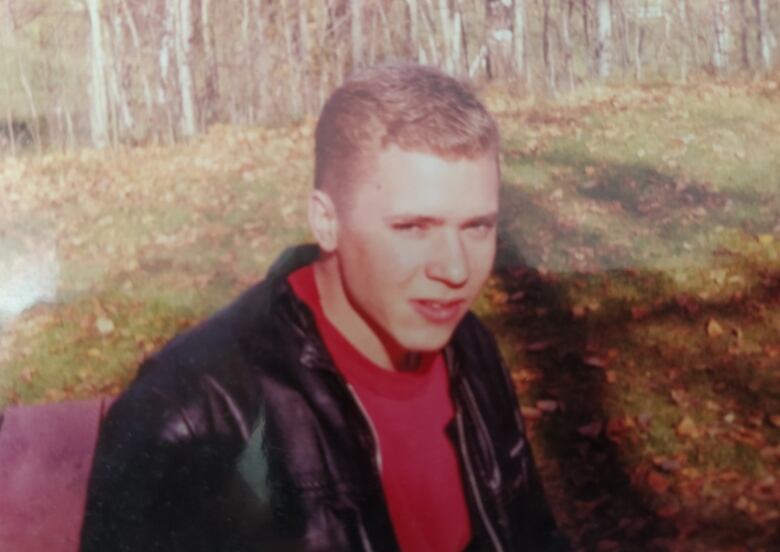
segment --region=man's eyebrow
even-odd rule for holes
[[[483,224],[487,224],[492,225],[496,223],[498,219],[498,212],[493,212],[482,215],[480,215],[473,217],[471,217],[464,221],[464,225]]]
[[[403,213],[399,214],[386,216],[385,220],[391,223],[409,223],[413,222],[415,223],[438,224],[443,223],[443,219],[436,217],[429,216],[410,213]]]
[[[411,213],[401,213],[394,215],[390,215],[384,218],[390,223],[416,223],[431,224],[435,225],[445,223],[443,218]],[[495,224],[499,216],[497,210],[483,215],[477,215],[463,220],[460,224],[466,226],[476,224]]]

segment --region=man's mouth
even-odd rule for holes
[[[411,300],[411,302],[416,311],[427,320],[434,323],[442,324],[452,322],[458,319],[461,313],[462,306],[465,304],[465,300],[460,299],[445,301],[419,299]]]

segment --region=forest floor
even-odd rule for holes
[[[506,89],[485,95],[502,128],[504,196],[497,270],[474,308],[496,332],[511,369],[550,500],[561,524],[581,550],[666,550],[703,551],[780,550],[780,291],[780,87],[770,80],[739,85],[698,84],[592,89],[554,103],[532,98],[511,101]],[[220,307],[262,275],[281,248],[307,239],[304,200],[311,183],[312,120],[274,130],[217,127],[188,145],[0,160],[0,273],[28,274],[13,284],[29,291],[44,261],[58,281],[56,300],[32,307],[0,328],[0,406],[116,394],[132,377],[139,362],[173,335]],[[15,291],[0,281],[0,299]]]

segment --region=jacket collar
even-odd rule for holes
[[[320,254],[320,248],[315,244],[303,244],[285,249],[274,262],[268,270],[266,280],[272,280],[285,279],[293,272],[316,261]]]

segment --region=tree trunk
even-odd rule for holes
[[[246,76],[239,81],[240,91],[237,100],[237,105],[233,106],[234,119],[248,125],[254,125],[257,117],[254,94],[255,87],[253,74],[255,59],[257,52],[256,41],[252,35],[255,27],[252,23],[255,16],[254,12],[255,4],[249,0],[242,0],[241,36],[240,47],[240,62],[242,66],[242,73]]]
[[[89,87],[91,136],[93,146],[97,148],[103,148],[108,145],[109,135],[109,117],[105,73],[105,53],[103,48],[102,25],[99,10],[99,0],[87,0],[87,5],[90,22],[90,61],[91,75]]]
[[[424,52],[420,43],[419,26],[419,8],[417,0],[406,0],[409,23],[409,37],[412,57],[417,59],[419,63],[424,63]]]
[[[10,89],[7,82],[4,82],[5,86],[4,87],[8,100],[5,111],[6,121],[6,126],[8,133],[11,154],[14,158],[16,155],[16,140],[13,122],[13,117],[11,112]]]
[[[297,13],[298,13],[297,54],[299,66],[298,72],[299,78],[299,91],[304,114],[309,112],[309,86],[303,82],[304,78],[307,73],[307,66],[309,62],[309,52],[311,43],[308,22],[307,3],[299,1]]]
[[[514,16],[511,2],[504,0],[486,0],[487,48],[487,61],[488,77],[493,78],[501,78],[511,75],[515,64],[513,48],[513,32]]]
[[[252,89],[258,105],[258,113],[260,118],[264,117],[269,109],[270,91],[267,78],[269,71],[270,61],[270,56],[267,50],[262,48],[265,41],[265,22],[263,13],[261,11],[261,0],[253,0],[253,8],[255,28],[255,39],[253,43],[253,47],[256,53],[251,73]]]
[[[513,64],[515,72],[518,76],[522,76],[526,70],[526,50],[525,46],[526,36],[526,21],[525,0],[513,0],[513,15],[512,38]]]
[[[612,34],[611,11],[610,0],[597,0],[597,26],[596,65],[599,78],[604,79],[609,77],[611,72],[612,50]]]
[[[120,6],[126,23],[130,32],[136,59],[137,69],[141,76],[145,105],[148,117],[152,116],[153,105],[150,85],[147,73],[146,63],[144,62],[138,30],[133,16],[127,4],[126,0],[120,0]]]
[[[758,23],[758,31],[760,55],[763,70],[768,72],[771,68],[772,62],[772,37],[768,22],[768,7],[767,0],[753,0],[755,10],[757,15]]]
[[[351,36],[352,58],[353,69],[356,69],[364,65],[363,30],[363,8],[364,0],[350,0],[350,22]]]
[[[368,40],[366,60],[368,66],[373,66],[376,62],[377,57],[379,33],[378,16],[377,10],[371,9],[368,14],[368,29],[367,36]]]
[[[432,7],[429,5],[431,0],[427,0],[423,5],[421,14],[423,23],[426,28],[423,34],[427,39],[430,52],[429,55],[422,51],[423,59],[423,63],[431,62],[433,65],[440,66],[440,60],[443,60],[444,53],[440,51],[436,43],[435,36],[436,38],[435,26],[432,19],[431,13]]]
[[[664,37],[655,52],[655,59],[657,66],[661,67],[663,61],[672,58],[666,55],[666,50],[670,40],[672,28],[672,18],[668,10],[664,9],[662,15],[664,22]]]
[[[114,107],[114,141],[117,142],[122,131],[131,131],[134,125],[134,118],[129,104],[128,95],[129,84],[123,76],[130,73],[125,70],[124,60],[126,59],[125,52],[125,42],[121,16],[118,5],[114,4],[114,12],[112,16],[113,23],[112,62],[109,66],[110,74],[109,80]],[[121,122],[121,129],[118,127]]]
[[[294,118],[300,117],[302,110],[300,98],[300,92],[301,84],[299,74],[299,62],[296,58],[293,40],[292,24],[292,18],[289,12],[287,0],[281,0],[280,2],[283,31],[287,55],[287,59],[290,69],[291,78],[289,79],[290,89],[288,94],[290,101],[290,108]]]
[[[572,64],[573,50],[571,35],[570,31],[571,23],[571,18],[573,10],[573,0],[568,0],[565,4],[561,6],[561,22],[564,62],[564,67],[567,75],[569,91],[574,90],[574,76]]]
[[[452,20],[448,4],[448,0],[438,0],[438,6],[439,22],[441,30],[443,58],[444,64],[444,70],[449,74],[453,74],[455,69],[455,61],[453,58],[453,54],[455,38],[453,35]]]
[[[589,54],[591,50],[590,37],[590,23],[588,15],[589,13],[589,5],[588,0],[582,0],[582,15],[583,31],[585,46],[585,51]]]
[[[192,24],[190,0],[178,0],[178,9],[176,13],[176,29],[175,52],[179,82],[182,115],[181,120],[181,129],[183,136],[190,137],[196,134],[196,123],[194,99],[194,85],[190,65],[190,45],[192,38]]]
[[[163,110],[167,123],[168,142],[173,142],[175,138],[174,108],[169,97],[172,96],[169,76],[171,52],[174,42],[175,16],[175,3],[179,0],[165,0],[164,5],[164,13],[160,43],[158,60],[159,70],[159,78],[157,88],[157,100],[159,107]]]
[[[689,65],[697,66],[697,56],[691,23],[688,4],[688,0],[677,0],[676,6],[678,15],[680,34],[683,44],[683,49],[680,66],[682,80],[687,80]]]
[[[615,37],[616,41],[620,43],[620,56],[621,66],[625,74],[630,64],[631,58],[629,40],[629,31],[630,27],[627,13],[624,5],[618,3],[616,16],[617,26],[617,34],[620,35]]]
[[[750,70],[749,41],[749,28],[747,0],[739,0],[740,14],[740,59],[742,68],[746,70]]]
[[[377,8],[380,24],[383,34],[384,42],[382,50],[385,58],[392,53],[393,47],[392,37],[390,32],[391,24],[388,19],[384,3],[379,1]]]
[[[731,41],[730,30],[728,25],[730,12],[729,0],[715,0],[713,7],[713,22],[714,30],[713,53],[712,57],[713,65],[718,73],[723,73],[728,69],[729,61],[728,57]]]
[[[211,0],[201,0],[201,29],[204,52],[205,78],[204,89],[204,100],[202,108],[205,126],[207,127],[216,122],[220,102],[219,81],[219,75],[216,54],[216,48],[215,37],[211,17]]]
[[[543,25],[542,40],[543,60],[549,88],[554,95],[556,92],[556,78],[554,60],[551,49],[550,28],[550,0],[543,0]]]
[[[65,123],[67,134],[67,144],[69,150],[74,150],[76,143],[76,138],[74,130],[74,126],[72,118],[71,111],[70,107],[66,104],[64,109],[65,113]]]
[[[634,54],[635,78],[637,82],[641,81],[643,72],[643,63],[642,56],[644,37],[644,28],[638,17],[634,22],[635,29],[634,42]]]

